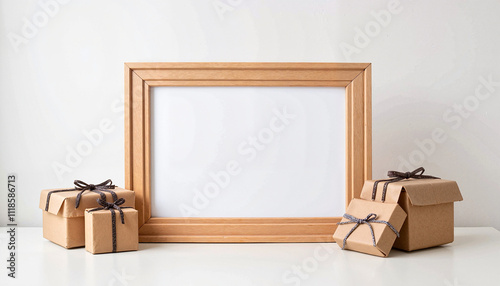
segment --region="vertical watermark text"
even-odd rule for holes
[[[17,225],[16,218],[16,214],[17,198],[16,194],[17,190],[17,174],[7,174],[7,216],[8,220],[7,227],[7,244],[8,256],[6,261],[7,263],[7,276],[11,278],[16,278],[17,272],[18,261],[17,260],[17,233],[16,229]]]

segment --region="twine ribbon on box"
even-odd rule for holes
[[[411,172],[404,172],[406,173],[395,171],[388,171],[388,176],[391,179],[378,180],[374,182],[372,196],[372,201],[374,201],[376,196],[377,188],[379,182],[385,182],[383,186],[383,190],[381,200],[383,202],[385,202],[386,195],[388,184],[410,178],[417,179],[440,179],[440,178],[428,175],[422,175],[425,171],[424,167],[420,167]]]
[[[124,214],[122,210],[124,208],[133,208],[131,207],[121,207],[119,206],[126,202],[124,198],[121,198],[116,200],[112,203],[108,203],[105,199],[98,199],[97,201],[102,207],[95,208],[87,211],[90,213],[91,212],[102,210],[110,210],[111,214],[112,226],[112,251],[114,254],[117,250],[116,233],[116,217],[115,210],[118,210],[120,214],[121,222],[122,224],[126,223],[124,221]]]
[[[376,241],[373,228],[371,224],[372,223],[382,223],[387,225],[397,236],[398,237],[400,236],[398,231],[387,221],[381,220],[376,220],[377,216],[377,214],[373,213],[371,213],[364,218],[365,219],[360,219],[346,213],[342,216],[347,219],[349,220],[347,221],[337,223],[337,225],[341,225],[346,224],[355,223],[355,224],[343,240],[342,250],[343,249],[344,249],[348,238],[357,228],[359,225],[363,224],[367,224],[369,227],[371,233],[373,246],[376,246]]]
[[[106,196],[104,192],[110,192],[115,202],[118,199],[116,193],[110,189],[114,189],[116,186],[111,183],[113,182],[109,179],[97,185],[92,184],[88,184],[80,180],[75,180],[74,183],[75,187],[71,189],[55,190],[48,192],[46,202],[45,211],[48,211],[51,194],[55,193],[73,191],[81,191],[77,195],[76,199],[75,208],[79,208],[80,201],[82,196],[85,191],[89,191],[94,192],[99,194],[102,200],[106,201]]]

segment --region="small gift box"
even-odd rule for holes
[[[99,203],[102,207],[91,209],[87,209],[85,213],[85,249],[93,254],[138,250],[138,213],[135,209],[127,207],[121,207],[125,201],[122,197],[113,203],[109,203],[99,199]]]
[[[408,215],[407,219],[400,232],[400,236],[395,243],[393,247],[404,250],[409,251],[431,247],[453,242],[454,238],[454,202],[463,200],[462,196],[456,182],[437,178],[432,176],[423,175],[425,169],[421,167],[411,172],[404,173],[393,171],[388,172],[389,179],[373,181],[366,181],[363,187],[361,195],[362,199],[388,203],[398,203]]]
[[[406,218],[406,214],[401,207],[396,204],[374,202],[358,199],[353,199],[350,203],[341,221],[338,225],[333,237],[336,243],[343,249],[347,249],[383,257],[387,257]]]
[[[68,189],[50,189],[41,191],[39,208],[43,210],[43,237],[53,242],[66,248],[70,248],[81,247],[85,245],[85,234],[84,213],[85,209],[99,206],[96,200],[101,199],[110,201],[114,201],[120,197],[124,198],[127,202],[124,206],[134,207],[135,203],[135,192],[114,186],[110,180],[95,185],[76,180],[74,188]]]

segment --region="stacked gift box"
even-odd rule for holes
[[[442,179],[424,174],[424,168],[419,168],[411,172],[404,173],[392,171],[388,173],[389,179],[366,181],[361,192],[360,199],[353,199],[347,209],[333,236],[334,240],[344,249],[348,249],[379,256],[386,257],[393,247],[404,250],[410,251],[437,246],[453,242],[454,236],[454,202],[463,200],[456,182]]]
[[[43,237],[65,248],[73,248],[85,246],[86,250],[92,253],[103,253],[136,250],[138,249],[138,212],[133,208],[135,204],[135,195],[133,191],[114,186],[110,180],[95,185],[76,180],[74,188],[42,190],[40,198],[40,207],[43,211]]]

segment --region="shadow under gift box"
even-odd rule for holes
[[[454,202],[463,200],[462,196],[456,182],[442,179],[406,179],[388,184],[385,199],[385,203],[398,203],[407,214],[407,218],[400,231],[400,237],[394,242],[394,248],[410,251],[427,248],[444,244],[450,243],[454,241]],[[371,201],[373,192],[374,180],[365,181],[360,198]],[[380,202],[382,199],[383,187],[385,182],[381,182],[377,184],[375,201]]]
[[[106,209],[88,212],[92,209],[88,209],[85,213],[85,249],[92,254],[107,253],[113,252],[113,241],[112,226],[113,222],[111,210]],[[124,224],[122,224],[119,211],[114,209],[115,215],[114,222],[115,220],[116,233],[115,237],[116,241],[116,252],[129,251],[138,250],[138,211],[131,208],[123,208],[122,210],[124,217]]]
[[[85,247],[85,226],[84,217],[85,209],[99,207],[97,200],[100,198],[100,194],[90,191],[86,191],[82,194],[79,206],[75,209],[76,203],[76,198],[79,191],[73,191],[54,193],[50,196],[49,206],[47,211],[45,211],[48,192],[58,189],[49,189],[41,191],[39,208],[43,210],[43,237],[57,244],[66,248]],[[125,202],[122,206],[135,207],[135,192],[118,187],[110,190],[115,192],[118,198],[124,198]],[[114,201],[110,192],[102,192],[106,194],[106,200],[110,202]]]

